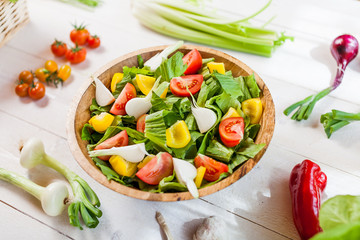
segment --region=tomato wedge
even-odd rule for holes
[[[233,117],[222,120],[219,126],[219,132],[221,140],[224,144],[225,146],[229,147],[233,147],[240,143],[243,137],[244,133],[244,119],[241,117]]]
[[[144,114],[140,116],[137,121],[136,130],[140,132],[144,133],[145,129],[145,121],[147,114]]]
[[[185,75],[190,74],[194,74],[198,72],[201,69],[202,65],[202,58],[200,54],[197,49],[193,49],[184,56],[182,60],[184,61],[182,62],[188,66],[184,73]]]
[[[197,93],[200,89],[203,82],[203,77],[200,73],[195,75],[189,75],[178,77],[172,78],[170,82],[170,89],[173,94],[177,96],[185,97],[189,97],[190,93],[186,90],[186,85],[188,88],[192,95],[193,94]]]
[[[173,164],[172,157],[169,153],[165,152],[160,152],[153,158],[143,167],[136,173],[136,176],[144,182],[150,185],[158,185],[163,178],[169,176],[173,174]]]
[[[115,115],[124,115],[126,114],[125,107],[126,103],[131,99],[136,97],[136,90],[134,86],[130,83],[127,83],[119,95],[115,102],[111,108],[109,112]]]
[[[197,169],[201,166],[205,167],[206,169],[204,176],[204,179],[211,182],[214,181],[218,180],[221,174],[225,172],[228,172],[228,166],[225,164],[215,160],[207,156],[200,154],[199,154],[195,157],[194,162],[194,163]]]
[[[110,138],[106,139],[106,140],[95,147],[94,150],[107,149],[114,147],[128,146],[128,136],[126,130],[124,130]],[[98,156],[98,158],[105,161],[109,160],[111,156],[109,155],[105,156]]]

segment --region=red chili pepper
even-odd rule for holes
[[[326,186],[327,178],[318,165],[309,160],[305,160],[300,164],[296,165],[291,172],[289,184],[292,201],[293,219],[299,234],[303,240],[309,239],[317,233],[322,231],[319,222],[319,212],[321,201],[321,194]]]

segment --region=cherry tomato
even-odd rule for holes
[[[49,76],[50,72],[46,69],[44,68],[39,68],[35,71],[35,75],[38,80],[42,82],[46,82],[46,80]]]
[[[207,156],[200,154],[199,154],[195,157],[194,162],[194,163],[197,169],[201,166],[205,167],[206,169],[204,177],[204,179],[211,182],[214,181],[218,180],[221,174],[225,172],[228,172],[228,166],[225,164],[215,160]]]
[[[138,118],[136,128],[137,131],[144,133],[145,129],[145,121],[147,114],[144,114]]]
[[[186,86],[188,86],[188,90],[193,94],[197,93],[200,89],[203,82],[203,77],[200,73],[195,75],[190,75],[178,77],[171,79],[170,84],[170,89],[173,94],[177,96],[188,97],[190,96],[190,93],[187,91]]]
[[[128,136],[126,130],[124,130],[112,137],[107,139],[106,140],[95,147],[94,150],[104,149],[108,149],[114,147],[128,146]],[[98,156],[99,159],[105,160],[105,161],[110,159],[111,156],[110,155],[108,156]]]
[[[193,49],[184,56],[183,59],[182,58],[184,64],[188,64],[186,65],[188,66],[184,73],[185,74],[195,74],[201,69],[202,65],[202,58],[200,54],[197,49]]]
[[[18,85],[15,88],[15,92],[18,96],[23,97],[27,96],[28,94],[29,84],[27,83],[22,83]]]
[[[71,73],[71,67],[68,65],[64,65],[60,67],[57,74],[58,78],[59,78],[63,81],[65,81],[70,77]]]
[[[33,73],[27,70],[22,71],[19,75],[18,80],[19,78],[19,83],[24,83],[31,84],[34,78]]]
[[[66,55],[65,55],[67,60],[71,62],[69,63],[76,64],[82,62],[86,59],[86,49],[81,47],[74,47],[76,48],[71,48],[71,49],[67,51]]]
[[[51,73],[56,72],[58,70],[58,66],[56,62],[52,60],[47,60],[44,65],[45,69],[47,70]]]
[[[40,82],[33,82],[33,84],[31,84],[28,90],[29,97],[35,100],[41,99],[45,94],[45,85]]]
[[[244,133],[244,119],[241,117],[230,117],[232,118],[228,118],[221,121],[219,127],[219,132],[222,143],[223,142],[225,146],[229,147],[233,147],[240,143],[243,137]]]
[[[136,97],[136,90],[134,86],[130,83],[127,83],[117,98],[115,102],[112,106],[109,112],[115,115],[124,115],[126,114],[125,107],[126,103],[131,99]]]
[[[165,152],[160,152],[153,158],[143,167],[136,173],[136,176],[144,182],[151,185],[158,185],[161,180],[165,177],[169,176],[173,174],[173,164],[172,157],[169,153]]]
[[[96,35],[92,36],[89,36],[88,40],[87,43],[88,41],[88,46],[91,48],[96,48],[100,46],[100,42],[101,42],[99,37]]]
[[[90,35],[87,29],[86,30],[86,26],[82,25],[78,26],[74,25],[74,29],[70,32],[70,37],[71,41],[77,45],[82,45],[86,44],[87,41]]]
[[[51,50],[54,55],[58,57],[64,56],[65,55],[67,51],[67,47],[66,43],[64,43],[61,41],[56,40],[52,43],[51,48]]]

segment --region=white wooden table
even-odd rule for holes
[[[277,50],[271,59],[222,49],[220,49],[244,62],[258,73],[270,89],[276,106],[276,124],[274,136],[266,153],[253,170],[237,182],[221,191],[199,199],[180,202],[148,202],[121,195],[104,187],[87,175],[72,156],[67,141],[66,124],[67,114],[73,97],[88,76],[97,69],[114,58],[138,49],[158,45],[171,44],[177,40],[153,32],[140,25],[130,12],[130,1],[107,0],[92,12],[77,8],[59,1],[30,0],[28,6],[31,20],[0,51],[0,166],[17,172],[41,184],[47,184],[55,178],[64,179],[45,167],[29,171],[19,166],[19,146],[27,139],[35,135],[43,140],[47,152],[70,167],[91,185],[100,198],[103,215],[97,228],[80,230],[69,225],[66,211],[60,217],[50,217],[44,214],[37,200],[21,190],[0,180],[0,221],[1,239],[165,239],[155,219],[155,211],[161,211],[176,239],[190,239],[196,228],[205,217],[216,215],[226,220],[232,239],[299,239],[292,220],[290,195],[288,188],[289,174],[294,165],[305,159],[310,159],[319,164],[328,177],[328,185],[322,200],[340,194],[360,194],[360,124],[354,123],[333,134],[332,139],[327,138],[319,121],[320,115],[333,109],[354,112],[360,111],[360,55],[349,65],[341,86],[318,104],[309,120],[301,122],[292,121],[281,113],[288,105],[328,86],[335,75],[336,64],[330,53],[329,46],[334,38],[344,33],[350,33],[360,39],[359,20],[360,2],[351,0],[309,0],[297,1],[275,0],[267,10],[255,19],[262,23],[274,15],[278,16],[269,26],[296,37],[294,42],[288,42]],[[55,58],[48,48],[55,38],[70,43],[69,34],[74,22],[87,24],[89,31],[101,36],[102,46],[95,50],[89,50],[86,62],[72,66],[72,77],[61,88],[47,87],[46,97],[38,102],[20,98],[14,94],[15,79],[23,69],[34,70],[43,65],[47,59],[54,59],[61,65],[66,61]],[[245,15],[262,6],[266,1],[222,1],[221,7]]]

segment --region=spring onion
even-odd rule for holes
[[[96,208],[100,206],[100,202],[96,194],[90,187],[87,182],[60,162],[45,153],[43,144],[41,140],[36,138],[30,138],[24,145],[21,151],[20,162],[23,167],[30,169],[40,164],[47,166],[52,168],[66,177],[70,184],[74,195],[74,198],[68,208],[68,212],[70,224],[79,228],[82,229],[79,218],[79,212],[85,225],[90,228],[95,228],[99,222],[98,220],[102,215],[101,209]]]
[[[95,94],[96,102],[97,102],[99,106],[106,106],[114,102],[115,100],[114,96],[113,95],[107,87],[96,77],[92,76],[92,77],[94,80],[96,87]]]
[[[177,158],[173,158],[173,163],[176,176],[179,182],[180,183],[186,185],[189,191],[194,198],[198,198],[199,197],[199,193],[194,181],[194,179],[197,175],[197,171],[194,165],[189,162]]]
[[[126,104],[125,106],[125,110],[128,115],[131,116],[135,117],[135,119],[138,119],[141,115],[145,114],[150,110],[152,106],[151,102],[152,94],[153,91],[156,90],[159,84],[161,77],[159,77],[155,82],[152,88],[147,96],[142,98],[138,97],[130,99]]]
[[[143,25],[153,30],[163,34],[177,38],[214,46],[270,57],[275,49],[277,47],[283,44],[286,39],[294,39],[281,33],[262,27],[258,27],[250,26],[248,20],[254,17],[270,6],[271,0],[261,9],[255,13],[245,18],[241,19],[232,20],[214,13],[214,11],[210,11],[193,5],[181,0],[133,0],[132,13]]]
[[[182,46],[185,43],[182,41],[178,41],[178,42],[164,49],[162,52],[158,53],[144,63],[144,67],[145,66],[149,67],[151,71],[155,71],[168,56]]]
[[[65,184],[61,182],[54,182],[50,184],[46,187],[43,187],[37,184],[26,178],[15,173],[2,168],[0,168],[0,179],[8,182],[21,188],[35,197],[40,201],[44,212],[50,216],[57,216],[61,214],[65,208],[68,200],[69,194],[68,190]]]
[[[337,72],[334,80],[330,87],[326,88],[318,93],[310,96],[300,101],[293,104],[284,110],[284,114],[287,116],[296,109],[295,113],[291,117],[291,119],[299,121],[303,120],[307,120],[314,108],[316,103],[321,99],[329,94],[337,88],[341,84],[344,73],[347,66],[357,55],[358,51],[358,41],[354,36],[345,34],[337,37],[333,41],[331,47],[331,52],[333,56],[337,62]]]
[[[360,113],[350,113],[337,110],[332,110],[332,111],[322,115],[319,121],[323,124],[324,130],[328,138],[330,138],[332,134],[333,133],[343,127],[349,124],[354,121],[360,121]]]
[[[101,156],[114,155],[118,155],[124,159],[129,162],[136,163],[140,162],[144,159],[145,155],[150,155],[146,152],[145,148],[145,144],[144,143],[141,143],[137,144],[119,147],[113,147],[108,149],[104,149],[89,151],[89,156],[92,157]]]

